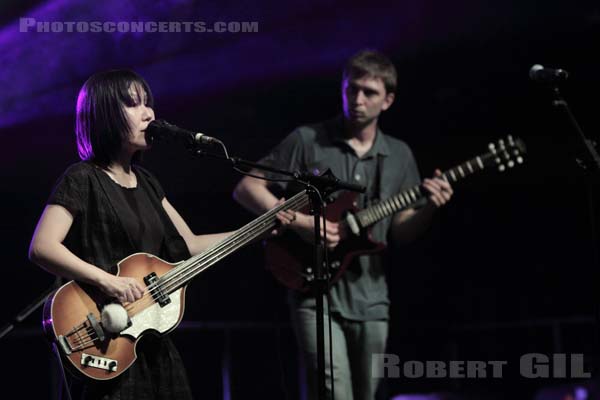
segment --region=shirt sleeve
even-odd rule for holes
[[[62,206],[65,208],[74,216],[82,212],[83,209],[87,203],[88,191],[88,186],[87,175],[81,169],[76,166],[72,166],[64,172],[55,185],[49,198],[46,204],[54,204]]]

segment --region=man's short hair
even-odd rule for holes
[[[380,78],[383,82],[387,93],[395,93],[397,86],[397,73],[395,67],[388,57],[377,51],[367,49],[359,52],[350,58],[345,65],[343,72],[343,80],[360,78],[366,76],[376,78]]]
[[[145,80],[134,71],[123,69],[121,70],[110,70],[94,74],[85,82],[79,92],[76,111],[76,137],[79,156],[83,160],[90,160],[102,165],[107,165],[116,158],[121,150],[123,142],[130,136],[130,130],[124,107],[133,106],[139,101],[143,101],[145,93],[137,93],[134,99],[129,91],[132,84],[146,92],[147,107],[153,107],[153,98],[149,87]]]

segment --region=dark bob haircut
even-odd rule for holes
[[[350,58],[345,65],[343,72],[343,81],[360,78],[364,76],[368,76],[374,78],[380,78],[383,82],[387,93],[395,93],[397,86],[397,72],[395,67],[391,61],[386,56],[379,52],[374,50],[362,50]]]
[[[129,134],[129,126],[124,107],[129,106],[134,106],[144,99],[144,93],[139,93],[140,88],[145,91],[148,106],[153,108],[153,97],[147,82],[135,72],[130,70],[110,70],[92,75],[84,84],[79,92],[76,110],[76,137],[79,156],[83,160],[89,160],[105,167],[117,157],[121,150],[123,141],[127,139]],[[130,90],[132,83],[134,87],[135,95],[133,98]]]

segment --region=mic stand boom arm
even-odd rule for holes
[[[563,109],[567,116],[569,121],[581,140],[584,148],[586,151],[586,159],[583,166],[585,168],[591,168],[595,176],[600,170],[600,157],[595,149],[593,141],[587,138],[573,114],[567,102],[562,95],[558,86],[554,86],[552,90],[554,97],[552,104],[555,107]]]
[[[292,172],[278,169],[265,165],[248,161],[235,157],[231,157],[198,150],[196,154],[209,156],[215,158],[230,161],[235,169],[241,172],[239,167],[252,168],[271,172],[290,177],[290,181],[297,182],[305,187],[310,200],[310,213],[314,218],[314,264],[315,278],[312,283],[312,287],[316,303],[316,327],[317,349],[317,379],[318,399],[326,400],[325,359],[324,334],[324,298],[328,290],[328,276],[329,266],[325,264],[328,257],[324,257],[327,248],[321,240],[321,218],[325,218],[324,211],[324,199],[332,193],[339,190],[346,190],[365,193],[366,187],[339,180],[330,170],[318,176],[308,173],[296,171]]]

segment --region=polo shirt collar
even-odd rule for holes
[[[363,158],[378,155],[386,156],[390,155],[389,145],[388,141],[386,137],[378,126],[377,129],[375,140],[372,146]],[[332,142],[344,145],[349,147],[348,143],[343,135],[343,117],[344,116],[340,115],[332,121],[335,125],[336,129],[331,130],[330,135]]]

